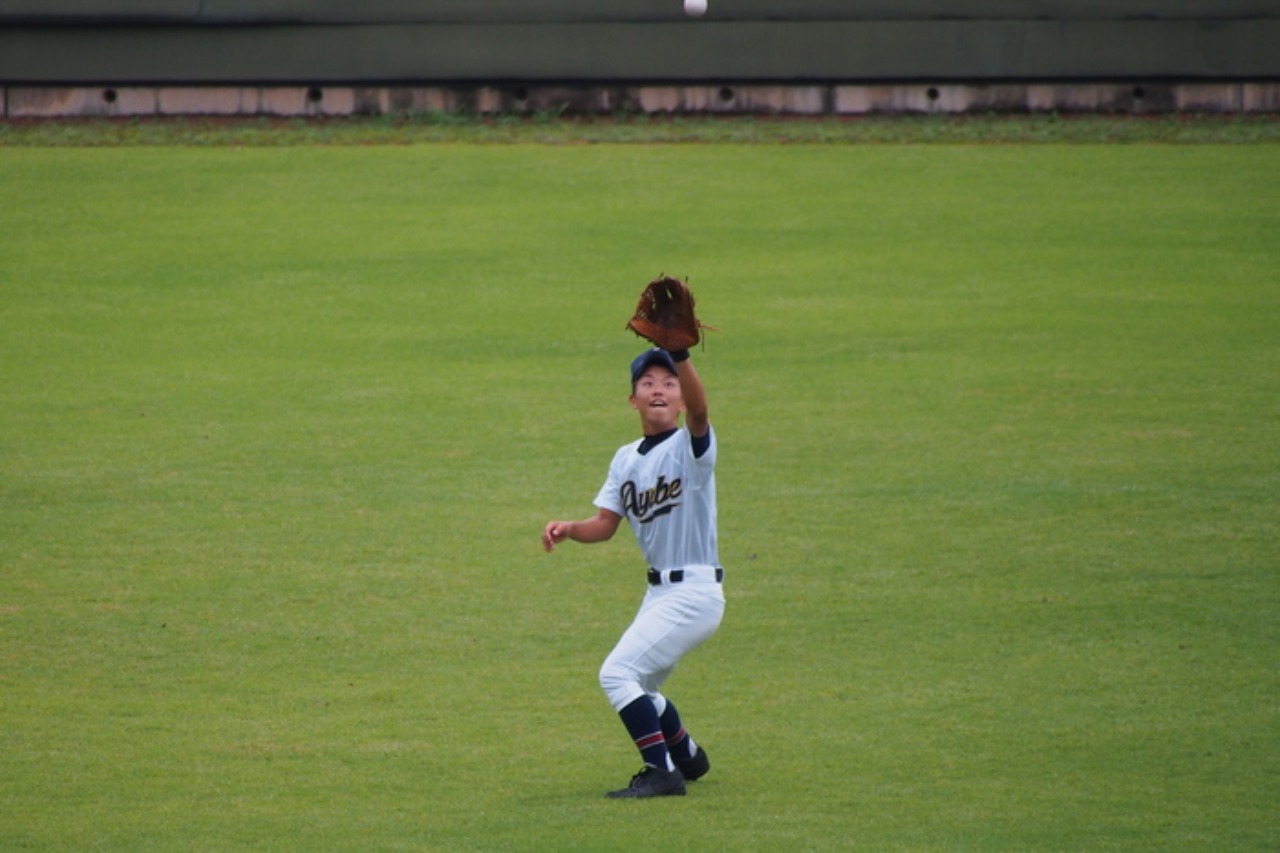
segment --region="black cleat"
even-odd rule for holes
[[[643,770],[632,778],[630,785],[626,788],[607,793],[608,798],[644,798],[664,796],[682,796],[686,794],[685,779],[679,771],[669,771],[647,765]]]
[[[684,760],[673,759],[676,766],[686,781],[691,782],[703,777],[710,770],[710,763],[706,751],[699,745],[696,752],[691,758]]]

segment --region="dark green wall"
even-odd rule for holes
[[[679,0],[369,0],[0,0],[0,22],[42,20],[60,22],[141,22],[227,24],[374,24],[378,23],[655,21],[682,17]],[[1019,20],[1236,19],[1277,17],[1277,3],[1265,0],[713,0],[709,18],[719,20],[826,20],[1015,19]]]
[[[0,82],[11,84],[413,83],[503,81],[617,82],[752,81],[791,82],[1181,79],[1186,80],[1259,80],[1280,78],[1280,2],[1259,0],[727,0],[713,0],[707,17],[689,20],[674,0],[222,0],[0,0]]]

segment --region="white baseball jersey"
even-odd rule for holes
[[[692,437],[686,428],[680,428],[656,445],[643,438],[619,449],[612,461],[607,478],[594,503],[627,519],[645,559],[652,568],[663,570],[694,566],[719,567],[714,469],[717,452],[714,431],[708,433],[708,448],[699,458],[694,455]]]

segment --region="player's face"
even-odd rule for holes
[[[660,367],[650,367],[637,381],[630,399],[632,405],[640,414],[647,432],[661,431],[672,428],[676,425],[679,413],[684,409],[679,381],[675,375]]]

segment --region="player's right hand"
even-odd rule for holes
[[[542,541],[544,549],[548,552],[551,552],[556,544],[565,540],[569,537],[570,522],[558,521],[551,521],[546,525],[542,534]]]

